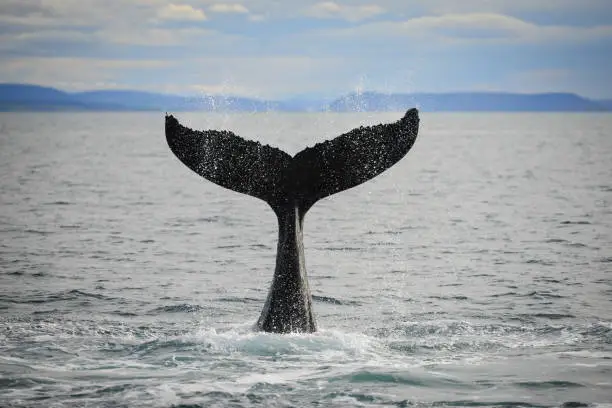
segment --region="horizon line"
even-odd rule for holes
[[[145,90],[132,88],[92,88],[83,90],[73,91],[54,86],[23,82],[0,82],[0,86],[14,86],[35,87],[49,89],[69,94],[78,94],[90,92],[128,92],[152,94],[190,98],[206,96],[217,97],[231,97],[256,100],[264,102],[270,102],[285,101],[289,99],[328,100],[333,100],[351,95],[379,94],[380,95],[457,95],[462,94],[517,95],[531,96],[542,95],[571,95],[592,101],[608,101],[612,100],[612,96],[600,98],[596,98],[584,96],[579,93],[571,91],[547,91],[533,92],[498,90],[460,90],[438,91],[391,91],[393,92],[372,89],[370,90],[354,90],[345,92],[333,97],[321,96],[315,96],[300,94],[295,94],[274,98],[269,98],[254,96],[229,93],[225,94],[213,93],[174,93],[162,91]]]

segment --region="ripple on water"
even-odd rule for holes
[[[173,305],[161,306],[154,309],[148,313],[153,315],[167,313],[191,313],[200,312],[206,309],[200,305],[194,304],[189,304],[185,303],[183,304]]]
[[[339,305],[351,305],[353,306],[360,305],[363,303],[357,301],[340,299],[332,297],[326,296],[316,295],[312,295],[312,299],[316,302],[326,303],[330,304]]]
[[[94,293],[76,289],[69,290],[51,293],[44,291],[35,291],[27,294],[9,295],[0,295],[0,301],[9,303],[20,304],[30,304],[34,305],[67,301],[73,301],[81,299],[94,299],[106,301],[113,301],[122,300],[121,298],[104,295],[98,293]]]
[[[557,381],[551,380],[549,381],[542,381],[536,382],[532,381],[524,382],[519,382],[515,383],[515,385],[522,388],[537,389],[564,389],[571,388],[584,387],[584,385],[579,383],[567,381]]]

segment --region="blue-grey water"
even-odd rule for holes
[[[276,220],[265,202],[223,189],[193,174],[172,155],[165,142],[163,113],[0,113],[0,407],[237,407],[454,406],[575,407],[612,405],[612,115],[598,114],[423,114],[420,136],[411,152],[395,167],[370,182],[324,200],[314,206],[305,220],[306,259],[320,332],[313,334],[276,335],[255,332],[252,327],[262,308],[273,273],[276,247]],[[245,137],[276,145],[291,153],[357,126],[397,120],[402,114],[224,114],[184,113],[177,117],[192,128],[228,128]]]

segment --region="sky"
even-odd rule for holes
[[[532,93],[545,92],[573,92],[589,98],[612,98],[612,0],[382,0],[378,1],[244,0],[235,2],[180,0],[0,0],[0,82],[32,83],[72,91],[99,89],[129,89],[190,95],[221,94],[273,99],[334,97],[351,92],[378,91],[390,93],[488,91]]]

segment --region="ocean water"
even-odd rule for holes
[[[0,123],[0,407],[223,407],[474,406],[551,407],[612,406],[612,115],[601,114],[422,114],[420,136],[411,152],[400,163],[372,181],[317,203],[305,220],[306,260],[320,332],[313,334],[270,335],[253,331],[273,274],[276,246],[276,220],[265,202],[220,188],[191,172],[172,155],[165,142],[163,113],[2,113]],[[403,114],[224,114],[180,113],[177,118],[192,128],[227,128],[245,137],[278,146],[291,153],[360,125],[394,121]]]

